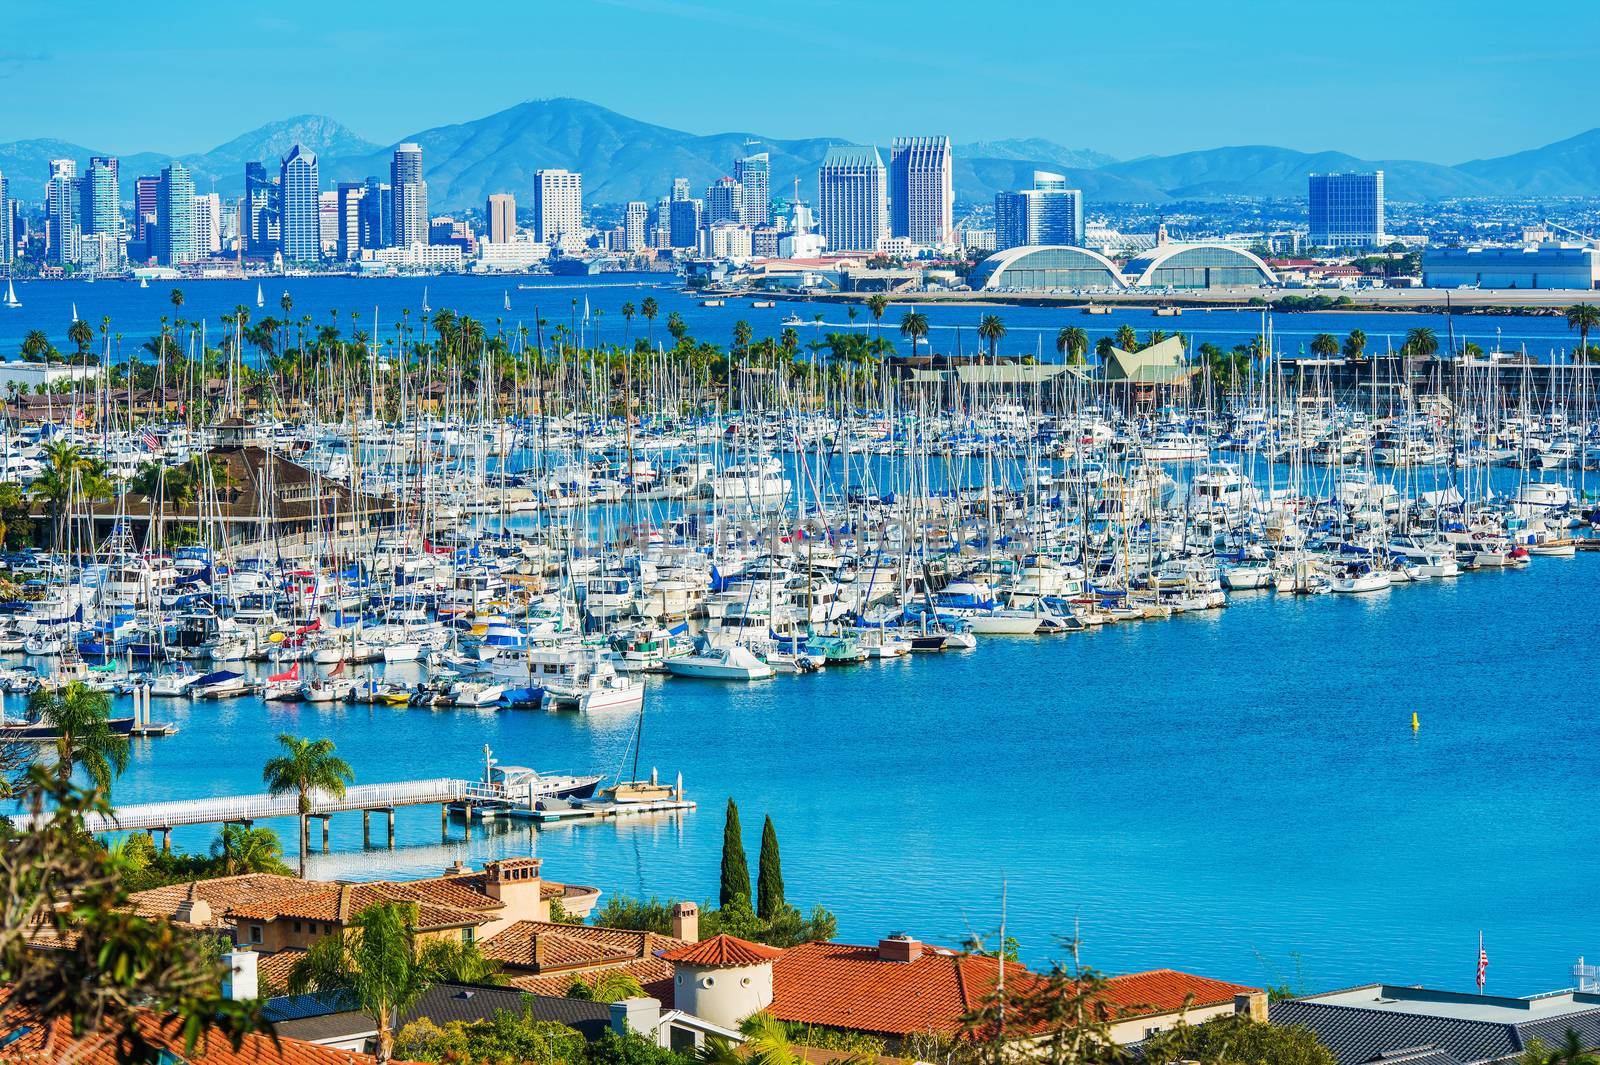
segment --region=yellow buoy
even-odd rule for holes
[[[1418,713],[1414,711],[1412,715],[1411,725],[1413,732],[1417,732],[1420,727]]]

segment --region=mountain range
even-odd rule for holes
[[[1235,146],[1126,160],[1037,138],[983,141],[954,147],[954,182],[958,200],[988,200],[998,190],[1029,187],[1034,168],[1061,172],[1094,203],[1151,203],[1228,198],[1303,198],[1309,172],[1377,168],[1385,169],[1387,196],[1394,201],[1430,201],[1461,197],[1537,197],[1600,196],[1600,128],[1541,148],[1453,165],[1398,159],[1369,160],[1336,151],[1310,153],[1272,146]],[[557,166],[582,172],[586,201],[601,203],[666,196],[675,177],[687,177],[697,191],[731,169],[733,159],[761,150],[771,155],[772,192],[782,197],[798,176],[803,195],[813,195],[817,165],[829,146],[850,142],[843,138],[780,139],[746,132],[694,134],[640,121],[585,101],[562,98],[526,102],[475,120],[418,131],[403,139],[423,146],[432,210],[441,211],[481,205],[488,193],[507,191],[529,198],[533,171]],[[318,154],[323,188],[375,174],[386,181],[393,144],[376,144],[326,116],[303,115],[259,127],[203,153],[178,156],[192,171],[198,189],[233,196],[241,191],[244,162],[260,159],[273,171],[277,159],[297,141]],[[37,139],[0,144],[0,167],[20,200],[41,197],[50,159],[68,157],[84,161],[97,150],[59,140]],[[139,175],[156,173],[174,156],[143,152],[120,157],[125,198]]]

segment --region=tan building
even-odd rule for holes
[[[514,195],[506,193],[491,194],[487,199],[486,210],[489,236],[488,242],[496,245],[507,244],[514,240],[517,232],[516,213],[516,201]]]

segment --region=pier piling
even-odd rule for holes
[[[448,840],[448,806],[442,803],[440,807],[441,825],[441,836],[443,840]]]
[[[363,848],[370,848],[371,844],[370,839],[370,811],[362,810],[363,836]]]

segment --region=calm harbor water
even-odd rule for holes
[[[455,860],[532,853],[545,857],[547,874],[627,893],[714,897],[725,797],[738,800],[753,855],[764,813],[778,825],[791,899],[836,910],[843,939],[867,942],[894,930],[949,944],[998,927],[1002,879],[1009,886],[1009,927],[1031,963],[1051,957],[1054,938],[1080,924],[1090,961],[1111,971],[1170,965],[1246,982],[1297,982],[1320,989],[1379,979],[1469,988],[1480,928],[1490,955],[1490,990],[1524,994],[1563,985],[1572,960],[1596,949],[1597,816],[1590,804],[1593,674],[1580,621],[1600,609],[1598,560],[1585,556],[1356,597],[1235,596],[1228,610],[1054,638],[985,639],[975,651],[859,666],[741,686],[651,682],[640,765],[682,774],[699,811],[633,823],[477,830],[469,844],[456,824],[443,846],[435,808],[401,811],[398,851],[363,852],[357,815],[334,818],[332,854],[315,857],[312,875],[358,877],[429,875]],[[363,782],[480,772],[485,742],[503,762],[552,770],[623,769],[634,716],[270,705],[251,699],[218,704],[166,701],[156,711],[183,726],[176,737],[143,742],[115,794],[123,802],[255,791],[277,732],[333,737]],[[184,847],[204,847],[214,829],[175,832]]]
[[[350,335],[352,312],[359,314],[358,327],[370,332],[374,321],[380,322],[380,340],[388,336],[408,308],[415,326],[425,299],[434,310],[447,307],[493,326],[499,318],[510,331],[541,318],[579,331],[586,298],[592,315],[585,334],[589,342],[619,343],[623,332],[622,304],[654,296],[662,308],[653,335],[668,343],[666,316],[677,310],[697,338],[727,345],[736,320],[748,320],[757,336],[780,334],[783,318],[794,313],[809,323],[821,312],[824,325],[799,327],[802,344],[831,329],[873,329],[864,306],[852,324],[845,306],[781,303],[774,309],[753,309],[747,299],[729,299],[723,308],[700,308],[698,298],[681,292],[667,275],[617,274],[595,278],[454,276],[381,278],[317,277],[157,282],[142,290],[135,282],[26,282],[17,287],[22,308],[0,311],[0,353],[11,358],[27,331],[43,328],[62,351],[72,350],[65,336],[74,311],[98,329],[103,315],[112,317],[111,333],[123,333],[123,351],[130,352],[158,331],[162,315],[207,322],[212,330],[222,331],[221,317],[243,303],[256,321],[267,315],[283,319],[279,296],[291,295],[293,317],[309,314],[320,324],[337,308],[341,330]],[[1260,312],[1188,309],[1178,318],[1158,317],[1148,308],[1119,308],[1112,315],[1087,317],[1076,311],[1038,307],[963,307],[918,305],[928,315],[934,350],[973,353],[985,349],[974,332],[984,313],[999,313],[1008,327],[1001,354],[1035,354],[1054,360],[1054,335],[1063,325],[1081,325],[1095,338],[1128,323],[1143,333],[1155,328],[1230,347],[1261,331]],[[1357,327],[1368,334],[1369,351],[1400,346],[1411,327],[1433,327],[1444,349],[1451,324],[1438,314],[1344,312],[1275,315],[1273,327],[1283,354],[1298,354],[1320,331],[1342,335]],[[1497,345],[1549,360],[1554,352],[1570,350],[1576,344],[1563,319],[1552,316],[1463,315],[1453,318],[1456,337],[1491,350]],[[904,306],[894,305],[883,320],[885,338],[910,351],[896,330]],[[175,286],[184,294],[184,306],[176,312],[168,299]],[[645,336],[646,322],[636,317],[630,336]],[[259,284],[266,306],[254,306]]]
[[[791,900],[836,911],[842,939],[866,942],[896,930],[946,944],[998,928],[1002,881],[1009,892],[1008,926],[1030,963],[1052,957],[1054,940],[1079,924],[1090,963],[1114,971],[1170,965],[1246,982],[1326,988],[1379,979],[1470,989],[1480,929],[1490,957],[1489,990],[1520,995],[1565,985],[1573,959],[1600,950],[1598,816],[1586,801],[1595,766],[1589,708],[1596,690],[1583,625],[1600,610],[1600,559],[1588,555],[1355,597],[1233,596],[1229,610],[1049,639],[984,639],[977,651],[858,666],[740,686],[651,681],[640,766],[682,775],[699,811],[638,822],[535,829],[516,824],[442,842],[435,808],[400,812],[398,851],[363,852],[357,815],[334,818],[332,854],[315,856],[313,876],[426,876],[457,860],[536,852],[550,875],[632,894],[714,897],[725,798],[739,801],[753,858],[764,813],[778,826]],[[114,794],[123,803],[256,791],[277,732],[333,737],[362,782],[481,773],[484,743],[503,763],[614,773],[625,768],[635,717],[267,704],[250,699],[223,703],[157,702],[156,713],[182,726],[176,737],[142,742]],[[716,310],[647,279],[282,279],[264,284],[268,306],[254,308],[256,282],[184,282],[184,317],[216,322],[240,302],[269,315],[286,286],[298,313],[392,323],[423,302],[505,322],[566,321],[587,297],[605,341],[621,340],[620,303],[655,295],[665,315],[678,309],[696,335],[724,343],[738,317],[774,334],[790,308],[754,311],[741,300]],[[0,352],[11,353],[27,329],[45,328],[62,348],[73,305],[92,323],[109,314],[130,349],[157,327],[171,284],[23,284],[23,309],[0,312]],[[1159,319],[1140,309],[1095,319],[1043,308],[1005,308],[1007,353],[1046,352],[1061,324],[1112,333],[1123,321],[1232,345],[1259,329],[1258,313],[1216,311]],[[1292,352],[1317,332],[1363,328],[1377,347],[1420,324],[1447,334],[1439,315],[1275,315],[1283,350]],[[1456,336],[1545,356],[1572,343],[1560,318],[1456,318]],[[938,348],[973,350],[980,308],[928,308]],[[206,847],[214,828],[175,832],[183,848]],[[841,327],[843,307],[798,308]],[[292,823],[274,825],[292,846]]]

